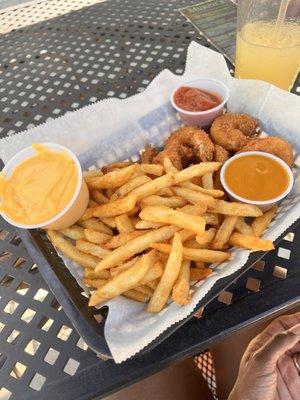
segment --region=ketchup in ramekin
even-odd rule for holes
[[[206,111],[216,107],[222,103],[223,99],[219,96],[217,94],[193,87],[181,86],[175,91],[174,96],[174,101],[177,106],[186,111],[195,112],[202,111]]]

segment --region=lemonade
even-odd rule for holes
[[[297,76],[300,64],[300,28],[299,24],[290,22],[284,22],[277,30],[275,21],[255,21],[246,23],[237,35],[236,52],[236,66],[235,75],[237,78],[256,79],[267,81],[276,85],[283,89],[289,90]]]

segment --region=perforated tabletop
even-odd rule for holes
[[[217,340],[274,312],[299,302],[300,266],[300,251],[296,241],[300,239],[300,229],[288,234],[279,247],[223,293],[205,309],[201,318],[194,318],[154,350],[121,365],[115,365],[113,361],[101,361],[85,344],[74,329],[61,307],[51,293],[12,227],[0,220],[0,400],[47,399],[54,397],[58,400],[100,398],[163,368],[172,362],[204,350]],[[193,3],[185,0],[163,2],[156,0],[113,0],[102,2],[95,0],[77,1],[85,8],[73,9],[67,15],[59,11],[71,1],[37,1],[32,5],[0,13],[1,20],[5,22],[0,39],[0,137],[13,134],[101,99],[114,96],[122,98],[143,90],[162,68],[167,68],[180,75],[183,71],[187,47],[191,40],[196,40],[205,45],[210,46],[203,36],[199,37],[193,28],[176,9]],[[41,17],[41,8],[52,18],[44,21]]]

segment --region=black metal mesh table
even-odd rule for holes
[[[194,318],[153,351],[120,365],[115,365],[113,361],[101,361],[86,345],[72,327],[67,317],[41,277],[13,228],[0,220],[0,399],[26,399],[87,399],[101,397],[163,368],[172,362],[207,349],[211,344],[236,330],[253,323],[277,311],[293,305],[299,300],[300,275],[299,270],[300,251],[296,239],[300,234],[300,229],[288,234],[281,244],[205,309],[201,318]],[[115,96],[123,98],[144,89],[160,70],[167,68],[180,75],[183,71],[187,46],[192,39],[209,46],[204,37],[198,38],[197,34],[176,9],[192,3],[184,0],[163,2],[156,0],[112,0],[99,4],[93,0],[91,6],[55,18],[11,31],[0,36],[1,65],[0,70],[0,136],[4,137],[41,123],[106,97]],[[37,4],[26,11],[26,7],[18,11],[20,17],[39,9]]]

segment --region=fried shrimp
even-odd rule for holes
[[[292,166],[294,161],[293,157],[293,153],[292,146],[285,140],[279,137],[275,136],[271,136],[264,138],[258,138],[249,140],[247,144],[240,150],[241,152],[250,151],[260,151],[272,154],[280,158],[284,161],[290,166]]]
[[[199,128],[187,126],[180,128],[172,134],[165,142],[165,149],[154,158],[154,162],[162,164],[165,157],[169,157],[175,167],[181,170],[181,169],[186,167],[193,163],[198,163],[202,161],[212,161],[214,154],[214,145],[205,131]]]
[[[227,150],[238,151],[247,144],[248,138],[258,134],[258,121],[253,117],[249,115],[245,114],[226,113],[219,117],[215,119],[211,127],[210,132],[211,139],[217,144],[221,146]]]
[[[228,160],[229,156],[229,152],[221,146],[219,145],[215,145],[214,160],[214,161],[218,162],[222,162],[223,163]]]
[[[143,164],[150,164],[152,163],[154,158],[157,154],[157,150],[156,149],[153,145],[149,144],[147,144],[144,149],[141,153],[141,157],[140,157],[142,165]]]

